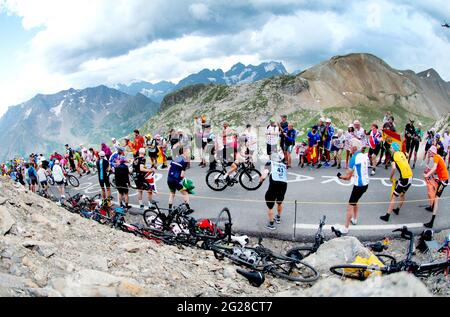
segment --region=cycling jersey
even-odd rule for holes
[[[368,171],[369,165],[369,160],[368,156],[363,154],[360,152],[356,152],[352,157],[349,164],[349,168],[354,170],[353,171],[353,181],[354,185],[358,187],[367,186],[369,183],[369,175]]]
[[[133,162],[133,170],[137,175],[137,176],[141,177],[145,176],[145,173],[147,172],[142,172],[140,168],[141,165],[145,166],[146,162],[146,159],[143,157],[137,157]]]
[[[408,179],[412,177],[413,177],[413,173],[408,161],[404,153],[402,152],[395,152],[393,156],[393,159],[395,163],[396,167],[400,174],[400,178],[403,179]]]
[[[449,179],[449,176],[447,168],[445,162],[441,156],[439,155],[435,155],[433,159],[434,163],[437,164],[437,168],[436,172],[440,181],[445,181]]]
[[[182,175],[181,177],[182,172],[186,170],[187,166],[187,164],[181,156],[174,161],[171,162],[170,167],[168,174],[168,179],[172,182],[180,182],[182,179]]]
[[[309,146],[312,147],[316,145],[320,141],[320,137],[319,133],[316,132],[314,135],[311,130],[308,134]]]

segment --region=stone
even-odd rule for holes
[[[15,221],[8,210],[5,206],[0,206],[0,236],[3,236],[7,234],[15,223]]]
[[[322,297],[430,297],[431,295],[425,285],[417,278],[413,275],[406,272],[402,272],[379,277],[372,277],[363,282],[342,280],[338,278],[332,278],[324,279],[315,284],[311,289],[305,291],[305,296]]]
[[[226,278],[236,279],[237,275],[236,272],[236,268],[232,266],[228,266],[224,268],[223,276]]]
[[[345,237],[337,238],[326,242],[319,248],[317,252],[304,259],[305,262],[311,265],[321,273],[330,274],[329,268],[332,266],[341,264],[352,263],[357,256],[368,258],[372,253],[366,248],[362,244],[357,238],[349,236]]]
[[[140,244],[136,243],[125,243],[120,245],[119,248],[127,252],[132,253],[137,253],[141,250],[142,246]]]
[[[36,286],[32,281],[23,277],[21,277],[15,276],[10,274],[0,273],[0,287],[9,288],[17,288],[22,289],[26,287],[29,287]]]
[[[46,258],[53,256],[56,252],[54,245],[55,244],[40,241],[30,240],[25,240],[21,245],[25,247],[36,251],[37,253]]]
[[[107,259],[101,256],[90,255],[85,253],[82,253],[79,258],[80,263],[85,267],[90,267],[94,269],[102,270],[103,271],[107,271],[108,269],[108,264]]]
[[[56,297],[62,297],[61,294],[54,290],[50,288],[29,288],[27,289],[29,296],[34,297],[47,297],[51,298]]]
[[[36,223],[43,224],[50,224],[50,221],[45,217],[37,213],[33,213],[31,216],[31,220]]]
[[[5,205],[8,200],[6,197],[0,196],[0,206]]]

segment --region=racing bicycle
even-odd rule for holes
[[[409,241],[409,248],[405,259],[398,262],[392,257],[390,257],[390,263],[384,262],[385,266],[350,264],[339,265],[331,267],[330,271],[335,274],[342,277],[364,281],[370,274],[377,273],[383,275],[395,273],[403,271],[413,274],[417,277],[427,277],[441,273],[445,273],[448,269],[450,265],[450,259],[447,255],[448,259],[429,263],[417,263],[412,260],[414,253],[414,235],[406,226],[402,228],[394,230],[393,232],[400,232],[402,238]]]
[[[228,187],[232,187],[237,184],[240,183],[243,188],[250,191],[254,191],[260,188],[262,184],[259,179],[262,175],[254,166],[251,162],[247,161],[247,162],[239,164],[238,168],[234,175],[227,178],[226,164],[222,164],[222,169],[216,169],[208,172],[206,176],[206,183],[209,188],[215,191],[223,191]]]

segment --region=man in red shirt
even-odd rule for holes
[[[135,137],[134,141],[134,145],[137,153],[141,148],[144,148],[145,141],[144,137],[140,135],[139,130],[135,129],[137,130],[134,130]]]
[[[437,154],[437,150],[436,146],[432,146],[428,152],[430,157],[434,162],[432,169],[428,173],[424,173],[424,176],[426,179],[436,174],[438,178],[438,185],[434,202],[432,206],[426,208],[427,211],[433,212],[432,218],[429,223],[423,225],[428,228],[433,228],[435,218],[437,214],[438,208],[438,203],[439,199],[442,195],[443,191],[448,185],[449,174],[445,162],[441,156]]]

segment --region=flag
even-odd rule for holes
[[[387,144],[391,145],[394,143],[398,143],[400,149],[401,148],[403,151],[403,144],[401,136],[398,133],[390,131],[390,130],[383,129],[383,138],[382,136],[383,141],[389,143]]]

